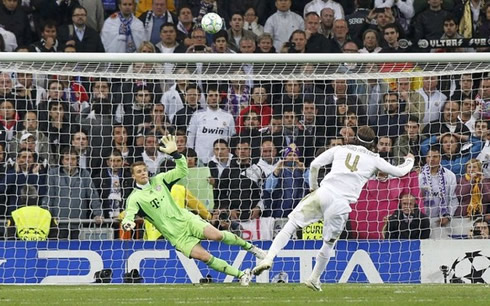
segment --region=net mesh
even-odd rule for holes
[[[1,173],[0,194],[0,234],[4,239],[31,240],[53,240],[42,247],[52,250],[65,249],[67,240],[87,240],[97,244],[96,250],[136,251],[143,247],[137,243],[163,238],[150,223],[138,219],[135,231],[123,232],[120,227],[126,200],[134,186],[129,167],[134,161],[144,161],[152,176],[176,167],[171,157],[157,151],[160,138],[169,133],[177,135],[178,150],[188,157],[189,175],[177,183],[171,192],[179,205],[199,215],[219,229],[231,231],[247,240],[272,240],[285,223],[290,212],[308,192],[308,168],[314,158],[332,146],[354,143],[357,129],[362,125],[370,125],[377,135],[375,150],[393,165],[400,165],[409,152],[416,156],[414,171],[399,179],[380,173],[365,185],[357,203],[353,203],[349,219],[338,248],[349,250],[349,241],[373,242],[381,239],[446,239],[486,237],[474,220],[490,218],[490,179],[487,123],[490,116],[490,62],[386,63],[183,63],[63,62],[0,62]],[[195,282],[208,271],[204,265],[179,269],[173,261],[188,264],[184,256],[166,261],[153,260],[140,265],[140,270],[148,269],[147,282]],[[293,234],[292,240],[306,240],[303,250],[320,248],[323,226],[320,221]],[[278,259],[277,272],[286,270],[294,281],[300,278],[286,254]],[[31,282],[14,273],[26,273],[24,266],[3,278],[8,282]],[[89,270],[75,267],[83,260],[63,260],[81,275]],[[148,247],[155,251],[172,247],[163,241]],[[391,281],[408,281],[394,271],[388,271]],[[26,204],[39,210],[19,213]],[[167,270],[165,278],[156,275],[155,269]],[[210,246],[218,256],[224,253],[223,249]],[[411,262],[410,258],[400,256],[400,263]],[[153,258],[168,258],[168,254],[155,254]],[[137,267],[140,261],[132,261],[126,266]],[[339,279],[340,275],[328,274],[327,279]],[[321,170],[321,178],[330,171],[327,167]],[[40,276],[32,275],[34,282],[41,281]],[[53,218],[40,216],[49,211]]]

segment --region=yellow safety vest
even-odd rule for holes
[[[49,211],[40,207],[36,206],[27,206],[18,209],[12,212],[12,217],[15,223],[17,231],[17,235],[20,239],[24,240],[33,241],[39,241],[46,240],[48,236],[50,229],[51,219],[52,217]]]

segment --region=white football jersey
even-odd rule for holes
[[[368,180],[379,170],[394,176],[398,177],[406,175],[412,168],[414,163],[414,159],[408,159],[402,164],[398,166],[393,166],[378,155],[361,146],[347,145],[343,146],[336,146],[327,150],[315,159],[310,166],[310,186],[314,189],[318,188],[317,178],[320,167],[325,165],[332,164],[331,170],[320,183],[321,187],[326,187],[338,196],[340,196],[352,203],[357,201],[363,187]]]
[[[187,146],[195,150],[199,159],[204,163],[208,163],[213,155],[213,142],[218,139],[223,139],[229,142],[231,137],[235,134],[235,128],[234,119],[232,115],[222,109],[214,110],[209,108],[206,110],[201,110],[194,113],[191,118],[188,129],[188,135]]]

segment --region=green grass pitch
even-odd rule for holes
[[[415,285],[403,284],[399,285],[375,284],[323,284],[323,292],[314,292],[300,284],[252,284],[248,287],[241,287],[238,283],[228,284],[149,285],[94,285],[72,286],[53,286],[36,285],[32,286],[14,285],[0,285],[0,305],[154,305],[294,305],[304,306],[315,305],[414,305],[490,305],[490,285],[463,285],[459,284],[437,285],[419,284]]]

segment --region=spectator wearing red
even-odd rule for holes
[[[260,118],[260,127],[265,127],[269,125],[273,111],[268,102],[269,95],[268,95],[266,87],[262,86],[257,86],[253,88],[249,106],[243,109],[240,113],[237,119],[236,129],[238,134],[240,133],[243,127],[244,115],[249,113],[251,111],[255,112]]]

